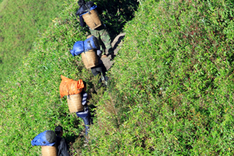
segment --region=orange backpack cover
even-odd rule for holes
[[[72,79],[70,79],[62,75],[61,76],[62,80],[60,84],[60,97],[63,98],[63,96],[68,95],[72,95],[81,93],[84,87],[84,83],[83,83],[82,79],[80,79],[77,81],[76,81]]]

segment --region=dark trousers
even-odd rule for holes
[[[83,121],[85,125],[85,134],[88,135],[89,127],[89,126],[91,123],[91,115],[88,109],[87,111],[81,112],[76,112],[77,116],[81,118],[82,118]]]
[[[103,81],[103,79],[106,83],[108,79],[108,77],[107,79],[105,72],[106,74],[106,69],[103,63],[99,64],[99,65],[92,68],[91,69],[92,72],[94,76],[98,75],[99,73],[101,76],[101,80],[100,78],[99,83]]]
[[[91,68],[91,70],[94,76],[98,75],[99,74],[103,74],[104,77],[105,75],[106,69],[104,65],[103,64],[102,62],[101,64],[100,64],[96,66]]]

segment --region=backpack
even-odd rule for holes
[[[74,56],[76,56],[82,53],[83,51],[84,53],[84,41],[79,41],[75,42],[75,44],[73,45],[73,49],[69,51],[71,52],[70,53]]]
[[[85,52],[90,50],[93,49],[97,50],[100,49],[99,43],[97,38],[96,37],[92,35],[91,37],[87,38],[84,42],[84,50]]]
[[[87,12],[86,12],[79,16],[82,16],[86,24],[93,30],[97,28],[102,25],[102,24],[97,11],[95,9],[98,7],[95,5],[93,6],[89,8],[89,7],[85,5],[87,9]]]

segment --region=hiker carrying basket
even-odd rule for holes
[[[101,76],[99,82],[100,84],[103,80],[106,86],[107,84],[108,78],[106,75],[106,69],[101,59],[100,60],[101,55],[101,51],[98,49],[100,48],[99,43],[96,37],[92,35],[89,35],[85,41],[78,41],[73,45],[73,49],[69,52],[74,56],[81,54],[83,62],[86,68],[91,70],[94,76],[99,75]]]
[[[76,13],[77,16],[79,16],[80,24],[83,28],[85,26],[85,22],[87,24],[90,30],[90,33],[98,38],[99,44],[101,45],[101,49],[100,50],[104,52],[104,54],[108,55],[112,55],[113,58],[113,50],[111,44],[111,39],[108,32],[105,24],[101,21],[99,15],[97,14],[102,14],[102,9],[97,6],[91,1],[90,1],[86,3],[85,2],[84,0],[79,0],[78,3],[78,4],[80,7]]]
[[[47,130],[37,135],[31,142],[32,146],[41,146],[42,154],[42,156],[58,156],[57,154],[56,141],[56,137],[55,132],[50,130]]]
[[[69,156],[69,154],[67,144],[65,140],[66,139],[62,137],[63,135],[63,127],[59,126],[58,125],[55,129],[56,137],[56,144],[58,156]]]
[[[67,96],[67,100],[70,113],[76,113],[78,117],[82,118],[83,122],[84,120],[85,128],[85,134],[88,135],[89,126],[91,123],[91,117],[90,112],[88,108],[87,101],[88,94],[84,91],[86,91],[86,83],[80,79],[79,81],[76,81],[65,77],[61,75],[62,81],[60,85],[60,96],[61,98],[66,95]]]

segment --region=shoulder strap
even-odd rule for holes
[[[94,49],[91,44],[90,41],[90,39],[88,42],[91,48]]]
[[[85,4],[86,9],[89,13],[90,12],[90,8]]]

